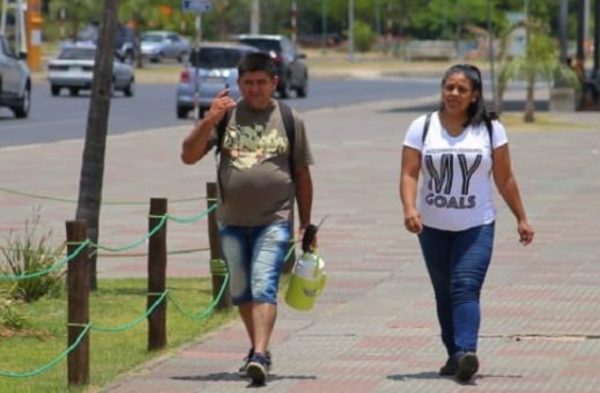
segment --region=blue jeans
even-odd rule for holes
[[[249,302],[276,304],[279,281],[283,267],[285,256],[290,246],[290,226],[288,222],[280,222],[263,226],[251,227],[229,226],[220,226],[221,249],[229,271],[230,279],[230,290],[233,304],[238,305]]]
[[[476,352],[477,348],[477,341],[480,324],[480,293],[492,255],[495,224],[491,223],[461,231],[448,231],[425,227],[419,236],[419,240],[435,295],[438,319],[441,329],[441,336],[449,356],[455,356],[468,351]]]

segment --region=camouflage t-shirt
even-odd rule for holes
[[[218,171],[219,197],[218,219],[221,224],[241,226],[257,226],[289,220],[295,196],[295,188],[290,173],[288,139],[277,101],[273,99],[271,107],[261,111],[250,110],[242,99],[233,111],[223,138]],[[313,164],[313,159],[302,121],[294,111],[295,136],[294,151],[294,164],[296,168]]]

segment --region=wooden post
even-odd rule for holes
[[[148,249],[148,284],[147,307],[152,306],[166,289],[167,247],[166,243],[167,229],[166,221],[161,228],[149,238]],[[149,330],[148,333],[148,350],[158,350],[163,348],[167,345],[166,324],[167,301],[163,300],[148,317]],[[150,205],[149,230],[153,230],[167,213],[167,199],[161,198],[151,198]]]
[[[90,268],[88,258],[88,251],[86,247],[68,264],[67,275],[68,297],[68,346],[73,345],[89,322]],[[74,350],[68,354],[68,385],[87,385],[89,381],[89,331]],[[67,250],[69,256],[87,239],[87,232],[85,220],[66,221]]]
[[[208,229],[210,250],[211,268],[212,282],[213,300],[217,297],[220,290],[224,282],[224,278],[222,269],[215,269],[215,262],[223,260],[220,247],[218,229],[216,217],[216,213],[213,213],[208,216]],[[216,183],[210,182],[206,184],[207,207],[211,207],[218,199]],[[222,310],[231,308],[232,304],[228,285],[217,305],[217,309]],[[222,263],[220,263],[220,267],[222,267]]]

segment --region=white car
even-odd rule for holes
[[[96,49],[94,45],[89,43],[79,44],[76,43],[63,46],[57,58],[50,61],[48,65],[48,80],[50,84],[51,94],[58,97],[62,88],[68,89],[71,96],[77,96],[81,90],[90,90],[92,85]],[[124,95],[128,97],[133,96],[135,84],[134,70],[132,66],[123,62],[121,59],[115,58],[113,63],[112,78],[112,83],[111,87],[113,91],[123,91]]]
[[[158,62],[166,58],[177,59],[178,62],[183,62],[187,57],[191,50],[191,46],[188,39],[176,33],[168,31],[148,31],[141,35],[141,52],[143,56],[153,62]]]
[[[30,72],[25,61],[25,54],[16,55],[10,48],[6,39],[3,35],[0,35],[0,107],[6,106],[11,109],[17,118],[27,118],[29,113],[31,104],[31,77]]]

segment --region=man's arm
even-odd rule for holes
[[[228,90],[225,89],[218,93],[213,101],[209,110],[199,124],[195,126],[185,139],[182,145],[181,160],[186,164],[190,165],[195,163],[205,156],[208,151],[208,143],[210,139],[211,133],[216,124],[220,121],[228,110],[235,107],[236,103],[232,98],[228,96]]]
[[[296,196],[298,207],[301,233],[311,222],[311,216],[313,193],[313,185],[310,170],[308,166],[303,166],[296,169],[295,177],[296,187]]]

